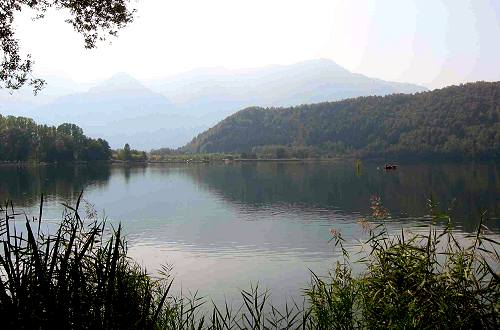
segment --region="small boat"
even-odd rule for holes
[[[385,164],[385,169],[388,170],[393,170],[397,169],[397,165],[393,164]]]

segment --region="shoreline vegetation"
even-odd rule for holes
[[[57,161],[48,161],[26,160],[22,161],[0,160],[0,165],[48,165],[60,163],[77,164],[97,163],[120,164],[150,164],[173,163],[214,163],[221,162],[225,163],[238,162],[300,162],[323,161],[354,160],[356,157],[346,156],[337,156],[310,158],[251,158],[247,157],[243,158],[238,154],[179,154],[174,157],[152,157],[146,154],[146,157],[125,159],[117,156],[123,149],[117,151],[113,151],[114,157],[107,160],[79,160]]]
[[[81,161],[63,162],[66,164],[72,164],[76,165],[83,164],[101,164],[124,165],[141,165],[164,164],[189,164],[224,163],[228,163],[224,160],[212,160],[208,161],[187,159],[185,160],[164,160],[130,161],[113,160],[105,161]],[[235,159],[228,161],[229,162],[301,162],[324,161],[330,161],[339,160],[343,158],[337,159]],[[59,162],[37,162],[31,161],[19,162],[9,161],[7,162],[0,162],[0,166],[42,166],[57,165]]]
[[[500,284],[498,242],[490,237],[484,213],[476,231],[464,239],[455,236],[451,216],[439,212],[436,204],[429,200],[429,216],[432,222],[426,235],[402,230],[400,234],[389,233],[384,224],[392,218],[378,197],[371,200],[371,216],[358,220],[366,235],[361,239],[366,253],[355,259],[344,247],[344,239],[341,232],[331,228],[331,240],[339,259],[326,277],[311,273],[311,285],[304,289],[304,304],[290,303],[279,309],[270,303],[270,292],[255,286],[241,292],[241,305],[216,304],[202,297],[175,296],[171,291],[173,280],[168,268],[164,268],[159,277],[154,277],[127,256],[127,246],[121,225],[114,229],[87,207],[84,216],[80,211],[81,193],[75,206],[66,205],[62,220],[52,233],[42,231],[44,200],[42,194],[39,215],[31,218],[16,212],[12,202],[0,205],[0,316],[4,327],[19,329],[49,329],[62,327],[68,329],[355,329],[408,329],[473,328],[498,329],[500,320]],[[354,264],[362,265],[363,271],[355,274],[353,270]]]
[[[11,166],[15,165],[19,166],[40,165],[53,165],[61,163],[66,164],[111,164],[134,165],[161,164],[190,164],[213,163],[224,163],[228,164],[235,163],[268,162],[323,162],[350,161],[354,162],[355,166],[361,162],[380,162],[380,164],[399,162],[403,164],[424,161],[457,161],[461,162],[468,161],[495,161],[495,159],[485,158],[461,158],[457,159],[453,157],[393,157],[389,158],[385,157],[356,157],[352,155],[344,155],[323,157],[303,158],[243,158],[238,154],[182,154],[172,158],[154,157],[147,157],[140,159],[133,159],[127,160],[115,158],[104,160],[76,160],[54,161],[22,160],[24,161],[0,160],[0,166]]]
[[[210,159],[206,160],[186,157],[182,159],[147,160],[130,161],[111,159],[113,160],[91,161],[66,161],[61,163],[70,164],[87,164],[91,163],[102,164],[129,164],[133,165],[148,164],[189,164],[212,163],[250,162],[323,162],[345,160],[351,160],[355,158],[348,157],[313,158],[307,158],[303,159],[299,158],[290,158],[278,159],[272,158],[268,159],[264,158],[246,159],[237,158],[215,159]],[[1,161],[0,165],[16,165],[20,166],[39,165],[54,165],[60,162],[49,162],[27,161]]]

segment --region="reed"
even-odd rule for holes
[[[332,243],[341,250],[341,257],[327,278],[312,274],[311,285],[305,289],[305,303],[299,304],[293,302],[278,309],[270,303],[268,291],[255,286],[241,292],[242,302],[237,308],[227,304],[219,305],[197,296],[176,296],[171,293],[172,281],[167,268],[159,278],[152,276],[127,256],[127,246],[120,226],[114,228],[97,219],[95,212],[87,211],[84,220],[79,214],[81,194],[75,206],[65,205],[65,213],[55,232],[50,234],[41,231],[43,212],[43,195],[38,217],[29,219],[25,214],[16,213],[11,202],[0,206],[0,317],[2,328],[13,329],[277,329],[448,328],[499,328],[500,288],[498,243],[486,235],[485,216],[481,219],[478,230],[464,241],[455,237],[450,216],[438,212],[434,204],[429,207],[432,221],[442,223],[440,227],[431,225],[427,234],[390,234],[385,225],[390,217],[378,198],[372,201],[372,216],[360,222],[367,232],[366,244],[370,247],[365,257],[357,261],[363,265],[363,271],[355,276],[351,255],[344,247],[344,239],[339,231],[332,230]],[[23,228],[18,228],[20,216],[23,220]]]
[[[431,224],[427,233],[406,233],[403,229],[400,234],[392,235],[387,231],[386,222],[389,218],[389,213],[382,206],[379,199],[373,199],[372,204],[373,215],[362,223],[368,232],[368,254],[357,262],[362,264],[364,271],[355,278],[352,274],[349,254],[343,246],[344,240],[339,232],[333,231],[332,239],[342,250],[343,262],[338,262],[335,271],[331,273],[328,279],[321,279],[315,276],[311,288],[307,290],[315,326],[320,329],[334,328],[343,329],[365,328],[370,329],[498,329],[500,312],[500,278],[498,272],[500,261],[497,249],[499,243],[486,235],[488,229],[484,223],[486,218],[484,213],[475,233],[459,239],[454,233],[451,219],[447,214],[439,213],[435,203],[430,202],[429,208],[433,224],[441,223],[441,229]]]
[[[52,235],[46,235],[39,230],[42,219],[43,197],[41,202],[39,218],[30,220],[25,215],[15,213],[12,204],[1,207],[2,214],[1,223],[2,249],[0,259],[1,274],[0,289],[0,315],[3,325],[8,328],[25,329],[44,329],[53,328],[82,329],[115,328],[119,329],[150,328],[157,322],[158,311],[164,308],[164,299],[158,299],[161,295],[166,296],[170,287],[151,277],[126,256],[126,245],[122,237],[121,226],[107,235],[105,221],[92,220],[88,223],[83,221],[78,212],[81,198],[81,194],[75,207],[66,205],[65,213],[56,233]],[[20,231],[15,220],[24,215],[26,225]]]

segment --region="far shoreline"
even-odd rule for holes
[[[204,159],[195,158],[183,159],[172,159],[158,160],[136,161],[110,160],[74,161],[49,162],[27,161],[0,161],[0,167],[17,167],[65,165],[84,165],[91,164],[133,166],[163,164],[223,164],[230,165],[236,163],[304,163],[321,162],[326,163],[330,162],[347,161],[357,162],[357,161],[371,163],[377,162],[381,164],[408,164],[424,162],[429,163],[435,162],[439,163],[446,162],[456,162],[460,163],[467,162],[497,162],[499,159],[491,158],[472,158],[436,157],[406,157],[380,158],[370,157],[362,158],[351,156],[337,156],[335,157],[309,158],[254,158],[250,159],[236,158],[232,159],[228,158]]]
[[[353,160],[356,158],[348,157],[333,157],[331,158],[294,158],[272,159],[258,159],[260,158],[252,159],[219,159],[205,160],[187,159],[185,160],[181,159],[177,160],[173,159],[169,160],[159,160],[137,161],[108,160],[90,161],[67,161],[57,162],[19,161],[0,161],[0,166],[48,166],[62,164],[72,165],[91,164],[101,164],[124,165],[136,165],[159,164],[195,164],[224,163],[229,164],[235,162],[311,162],[322,161],[326,162],[330,161],[349,160]]]

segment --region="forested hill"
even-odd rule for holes
[[[93,139],[84,135],[81,128],[73,124],[64,123],[58,126],[37,125],[32,119],[23,117],[5,116],[0,115],[0,161],[44,161],[107,160],[111,158],[111,150],[107,141],[102,139]]]
[[[387,96],[375,96],[354,98],[336,102],[329,102],[285,108],[247,108],[227,118],[212,128],[193,139],[184,149],[193,152],[238,152],[277,153],[276,156],[306,157],[322,155],[332,155],[347,154],[359,156],[406,156],[421,157],[435,156],[500,158],[500,82],[477,82],[414,94],[395,94]]]

